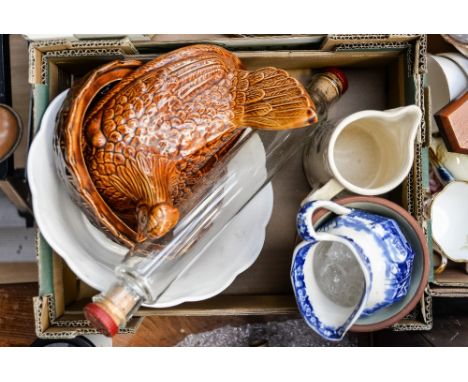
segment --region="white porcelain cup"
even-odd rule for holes
[[[384,111],[368,110],[355,113],[338,122],[326,122],[316,128],[304,152],[303,162],[305,174],[312,188],[311,192],[303,202],[316,199],[328,199],[338,194],[341,190],[346,189],[354,193],[362,195],[378,195],[386,193],[397,187],[407,176],[412,166],[414,157],[414,144],[417,134],[422,114],[420,108],[415,105],[412,105]]]

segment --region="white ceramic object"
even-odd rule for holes
[[[450,98],[450,102],[454,100],[462,94],[468,87],[468,79],[462,68],[455,62],[448,58],[436,55],[432,57],[434,58],[443,70],[448,86]]]
[[[463,71],[468,78],[468,58],[464,57],[462,54],[458,53],[453,53],[449,52],[451,53],[442,53],[437,56],[439,56],[447,58],[456,63]]]
[[[354,113],[337,123],[325,123],[316,128],[304,153],[304,168],[308,179],[313,189],[305,201],[318,199],[315,193],[319,187],[328,182],[333,183],[327,186],[336,194],[341,190],[346,189],[359,195],[377,195],[386,193],[397,187],[407,176],[412,166],[414,157],[414,145],[422,115],[420,108],[415,105],[412,105],[384,111],[367,110]]]
[[[360,210],[348,208],[329,201],[318,200],[306,203],[299,212],[297,218],[297,230],[304,241],[297,246],[294,252],[291,273],[293,287],[300,312],[310,327],[327,340],[341,340],[349,328],[361,317],[369,317],[379,310],[403,299],[410,288],[414,252],[398,225],[393,219]],[[337,217],[325,223],[316,231],[311,219],[315,211],[323,208],[336,213]]]
[[[428,69],[427,78],[427,82],[430,89],[430,95],[431,109],[433,114],[431,117],[432,132],[438,132],[438,125],[433,115],[450,103],[450,92],[447,79],[442,68],[433,55],[427,55],[427,63]]]
[[[431,147],[432,147],[436,155],[437,160],[444,168],[448,170],[455,180],[468,182],[468,155],[451,152],[448,151],[445,144],[441,138],[433,138],[431,143]]]
[[[431,205],[431,213],[432,235],[433,239],[441,251],[446,257],[455,262],[468,262],[468,182],[454,181],[444,187],[442,191],[435,195]]]
[[[458,64],[452,61],[448,58],[434,55],[427,55],[428,71],[428,84],[430,88],[431,96],[431,108],[434,115],[452,101],[462,94],[468,87],[468,80],[465,74]],[[433,127],[437,127],[435,120],[433,120]]]
[[[63,92],[52,101],[42,118],[41,127],[32,144],[28,160],[28,178],[33,198],[33,206],[36,220],[42,234],[54,250],[63,258],[78,277],[94,288],[101,291],[107,290],[114,280],[113,270],[127,252],[126,248],[113,242],[91,224],[77,206],[73,203],[56,174],[52,143],[56,116],[67,93]],[[234,281],[235,277],[254,263],[262,248],[265,237],[265,229],[271,215],[273,203],[273,192],[270,184],[238,215],[224,231],[221,239],[215,240],[187,271],[176,280],[155,304],[146,306],[160,308],[173,306],[184,302],[203,300],[220,293]],[[261,139],[257,136],[249,141],[238,160],[232,161],[233,165],[228,171],[236,171],[236,166],[261,165],[265,160],[265,153]]]

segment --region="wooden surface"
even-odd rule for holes
[[[38,268],[36,262],[25,262],[23,263],[0,263],[0,284],[26,283],[33,282],[37,282],[38,278]],[[0,307],[1,310],[1,304]]]
[[[0,285],[0,346],[29,346],[36,338],[34,326],[33,306],[32,299],[38,292],[38,287],[36,283],[30,283],[26,284],[18,284]]]
[[[360,346],[468,346],[468,299],[441,299],[434,299],[434,326],[431,331],[423,332],[395,332],[386,330],[370,334],[362,334],[358,336]],[[172,346],[184,339],[186,335],[212,330],[226,325],[237,326],[253,323],[287,319],[291,316],[256,316],[222,317],[218,316],[206,317],[146,317],[136,335],[119,335],[114,338],[113,346]],[[0,346],[29,346],[36,338],[34,328],[32,297],[37,294],[37,284],[33,283],[28,284],[0,285]]]

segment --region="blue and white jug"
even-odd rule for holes
[[[347,331],[359,318],[368,316],[380,309],[402,299],[407,293],[410,282],[414,253],[395,220],[356,209],[348,208],[329,201],[319,200],[306,203],[300,210],[297,217],[297,227],[299,234],[304,241],[296,246],[292,263],[291,278],[299,310],[310,327],[327,340],[341,340]],[[313,226],[312,217],[315,211],[322,208],[332,211],[339,216],[325,222],[317,231]]]

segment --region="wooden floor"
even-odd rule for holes
[[[286,316],[250,316],[234,317],[147,317],[143,322],[136,335],[117,335],[113,340],[113,346],[172,346],[178,343],[187,335],[212,330],[226,325],[237,326],[252,323],[286,319]],[[38,287],[35,283],[23,284],[0,285],[0,346],[28,346],[36,339],[34,325],[32,298],[37,295]]]
[[[468,299],[434,299],[434,314],[435,320],[433,330],[426,332],[395,332],[386,330],[370,334],[363,334],[358,336],[359,346],[468,346]],[[173,346],[183,339],[187,334],[203,332],[227,325],[238,326],[250,323],[287,319],[283,316],[246,316],[242,317],[149,317],[144,320],[136,335],[119,335],[114,338],[113,346]],[[37,293],[37,283],[0,285],[0,346],[29,346],[36,338],[35,334],[32,299]]]
[[[28,346],[36,339],[34,325],[34,320],[32,298],[37,295],[38,289],[37,284],[32,283],[29,284],[0,285],[0,346]]]

